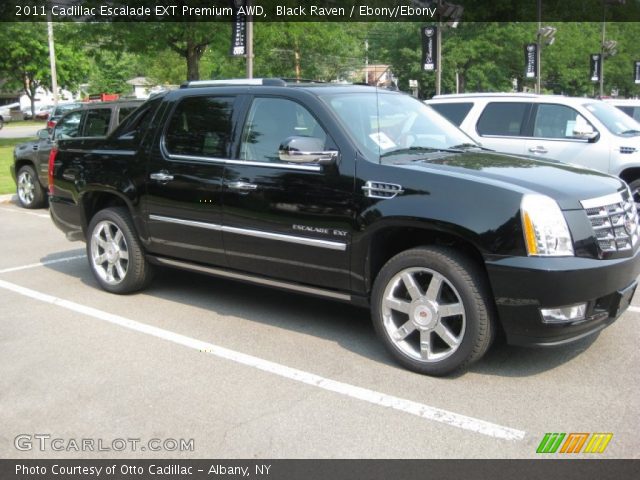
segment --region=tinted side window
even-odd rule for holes
[[[66,116],[62,117],[60,121],[56,124],[54,132],[54,139],[60,139],[69,138],[78,136],[81,117],[83,112],[81,111],[77,111],[67,114]]]
[[[540,104],[538,107],[534,124],[533,136],[545,138],[571,138],[575,137],[574,130],[583,130],[585,126],[590,125],[588,121],[576,111],[569,107],[563,105],[547,104]]]
[[[522,136],[522,132],[525,115],[528,110],[528,103],[502,102],[495,102],[487,104],[478,122],[477,130],[480,135],[517,136]]]
[[[473,103],[451,103],[449,104],[441,103],[428,105],[457,126],[461,124],[473,106]]]
[[[256,98],[252,103],[242,135],[242,141],[239,159],[264,162],[279,162],[279,147],[289,136],[302,136],[319,138],[324,146],[328,137],[325,132],[308,110],[295,102],[280,98]]]
[[[101,108],[99,109],[93,109],[87,110],[82,135],[88,137],[94,137],[105,136],[108,134],[111,115],[111,109],[107,108]]]
[[[175,109],[170,120],[165,137],[165,144],[168,152],[172,154],[216,157],[227,158],[232,130],[232,109],[234,101],[234,97],[207,97],[197,96],[183,99]]]
[[[125,118],[135,110],[136,110],[137,106],[128,106],[124,107],[121,107],[119,110],[118,120],[118,124],[122,122]]]

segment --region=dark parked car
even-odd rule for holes
[[[484,151],[459,129],[419,101],[403,94],[363,86],[289,84],[277,78],[260,81],[196,82],[148,101],[105,139],[61,139],[49,162],[51,218],[69,239],[86,240],[89,265],[101,288],[114,293],[130,293],[149,283],[154,266],[169,266],[339,300],[370,308],[375,329],[390,354],[405,367],[427,374],[442,375],[465,367],[483,356],[500,328],[512,344],[546,346],[564,344],[602,330],[624,312],[632,298],[640,268],[637,215],[628,187],[622,180],[594,170]]]
[[[81,104],[78,109],[69,112],[62,116],[53,130],[42,129],[38,133],[38,139],[33,140],[17,145],[14,150],[14,162],[11,167],[11,173],[17,187],[17,194],[20,205],[26,208],[39,208],[45,205],[46,201],[48,157],[55,141],[61,138],[86,137],[95,137],[104,136],[113,130],[125,117],[142,104],[143,100],[127,100],[127,101]]]

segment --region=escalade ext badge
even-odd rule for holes
[[[362,188],[366,196],[370,198],[389,199],[393,198],[399,194],[403,194],[404,190],[401,185],[383,182],[375,181],[367,181],[365,185]]]

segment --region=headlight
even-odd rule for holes
[[[521,214],[527,252],[529,256],[574,256],[574,251],[571,236],[563,214],[558,205],[553,199],[544,195],[534,194],[525,194],[521,202]]]

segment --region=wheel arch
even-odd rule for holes
[[[91,190],[82,194],[78,202],[80,209],[82,229],[86,239],[88,226],[96,213],[107,208],[114,207],[123,207],[127,209],[132,219],[134,219],[134,226],[136,226],[135,217],[133,213],[133,206],[130,201],[126,196],[119,192],[111,190]]]
[[[387,261],[402,251],[421,246],[432,245],[447,246],[466,255],[481,267],[482,271],[486,274],[486,270],[481,247],[468,238],[472,235],[464,235],[460,228],[452,225],[441,225],[435,226],[423,222],[411,221],[396,221],[390,224],[382,225],[369,235],[365,240],[366,244],[365,249],[364,264],[360,267],[364,275],[366,294],[370,295],[374,282],[381,269]]]
[[[629,184],[635,180],[640,179],[640,165],[636,166],[628,167],[621,171],[619,175],[620,178]]]

